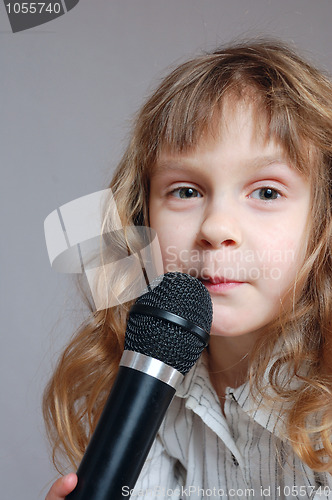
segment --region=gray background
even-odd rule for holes
[[[105,187],[124,147],[131,117],[147,94],[172,65],[202,50],[207,50],[240,36],[275,35],[294,42],[306,54],[328,71],[332,71],[332,0],[112,0],[81,0],[73,10],[52,22],[24,32],[13,34],[2,2],[0,6],[1,217],[2,221],[1,260],[1,393],[0,496],[7,500],[43,500],[50,483],[57,476],[50,462],[41,413],[41,395],[59,351],[83,317],[84,310],[67,276],[55,273],[50,267],[44,241],[43,222],[48,214],[62,204]]]

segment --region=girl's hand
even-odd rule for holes
[[[64,500],[66,496],[74,489],[77,483],[77,477],[75,473],[71,473],[67,475],[58,479],[53,485],[46,496],[45,500]]]

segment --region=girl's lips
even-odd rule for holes
[[[224,292],[228,290],[232,289],[244,284],[244,282],[242,282],[230,279],[227,279],[223,277],[219,277],[217,278],[213,278],[203,279],[201,280],[202,282],[210,292]]]
[[[228,279],[224,277],[220,276],[222,277],[209,277],[204,281],[207,281],[211,283],[212,284],[229,283],[235,283],[235,282],[239,283],[239,281],[237,280],[232,279]]]

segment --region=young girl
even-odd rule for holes
[[[184,380],[171,404],[133,493],[133,498],[282,498],[332,498],[332,324],[331,198],[332,182],[332,85],[326,77],[281,43],[264,40],[234,45],[196,58],[179,66],[161,84],[138,114],[131,141],[110,186],[113,193],[123,226],[144,225],[154,228],[158,234],[165,272],[177,270],[193,275],[202,281],[211,294],[214,314],[209,347]],[[66,349],[45,393],[44,412],[49,432],[54,444],[54,460],[61,449],[74,467],[78,466],[115,377],[123,348],[125,327],[130,303],[95,312]],[[76,476],[72,474],[58,480],[47,495],[47,500],[63,499],[76,485]],[[124,488],[124,497],[131,493]]]

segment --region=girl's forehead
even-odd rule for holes
[[[207,132],[211,139],[216,139],[223,140],[225,137],[244,134],[250,135],[251,141],[264,143],[270,139],[269,120],[267,111],[263,109],[257,99],[247,97],[241,99],[229,98],[224,100],[220,110],[214,114],[213,119]]]
[[[209,150],[213,149],[218,145],[227,147],[231,144],[235,148],[239,148],[245,143],[263,149],[272,146],[274,149],[282,151],[285,156],[285,152],[280,142],[270,135],[267,113],[258,110],[254,103],[247,99],[243,100],[226,99],[220,109],[214,113],[210,121],[197,137],[195,142],[184,147],[178,148],[176,144],[174,145],[168,143],[161,145],[156,164],[164,163],[165,158],[171,158],[190,156],[194,155],[203,150]]]
[[[234,147],[238,149],[243,135],[247,136],[247,144],[251,144],[262,149],[272,146],[295,168],[307,176],[311,176],[317,162],[313,162],[315,149],[309,140],[301,136],[295,118],[290,116],[286,109],[280,108],[275,115],[272,110],[259,92],[252,88],[248,88],[238,92],[228,92],[213,109],[210,113],[203,115],[204,107],[196,116],[202,118],[189,123],[190,132],[187,138],[186,127],[180,117],[173,123],[174,127],[170,136],[164,135],[160,137],[154,160],[149,164],[148,175],[154,174],[154,167],[158,166],[166,157],[181,158],[190,155],[194,155],[203,148],[213,147],[218,143],[233,143]]]

